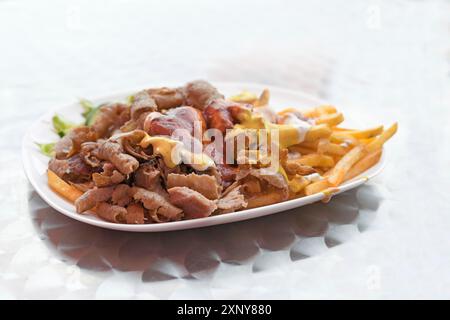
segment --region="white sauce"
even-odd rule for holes
[[[284,116],[283,123],[284,124],[290,125],[296,128],[298,132],[298,143],[300,143],[304,141],[306,134],[311,127],[312,126],[310,122],[299,119],[296,115],[295,115],[291,113]]]
[[[340,146],[344,147],[345,148],[349,147],[352,143],[352,141],[347,139],[348,140],[343,140],[345,141],[341,143]]]
[[[181,162],[190,166],[194,169],[198,171],[204,171],[211,167],[215,167],[215,163],[209,156],[202,152],[198,153],[194,153],[187,149],[181,142],[177,141],[176,147],[172,149],[172,161],[177,164],[180,164]]]
[[[310,174],[303,177],[305,178],[311,182],[315,182],[320,181],[324,179],[320,174],[316,173],[311,173],[313,174]]]
[[[302,156],[301,155],[299,152],[295,152],[295,151],[293,152],[289,152],[287,156],[288,161],[289,160],[293,160],[298,159]]]

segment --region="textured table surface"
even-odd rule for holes
[[[0,298],[131,298],[135,299],[218,298],[450,298],[450,146],[450,1],[429,1],[245,1],[172,1],[158,2],[134,0],[92,1],[28,1],[0,0],[0,175]],[[258,82],[286,87],[312,94],[329,101],[366,126],[398,120],[401,129],[387,147],[388,165],[382,174],[365,186],[336,197],[328,204],[321,203],[250,221],[202,229],[158,234],[133,234],[99,229],[69,219],[48,207],[31,188],[22,170],[20,150],[21,138],[30,124],[45,111],[81,97],[90,97],[126,89],[198,78],[221,81]]]

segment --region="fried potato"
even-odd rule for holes
[[[327,179],[323,179],[325,180],[320,180],[312,183],[306,186],[304,190],[306,196],[311,195],[322,191],[330,187],[330,185]]]
[[[352,136],[346,132],[340,133],[342,132],[333,132],[329,138],[330,142],[337,144],[348,145],[352,146],[359,145],[361,142],[357,139]]]
[[[378,126],[373,128],[362,130],[343,131],[335,133],[336,134],[333,135],[338,136],[342,134],[346,136],[349,136],[356,139],[367,139],[372,138],[382,133],[383,131],[383,126]]]
[[[260,96],[259,97],[253,104],[255,107],[266,106],[269,104],[270,96],[270,92],[268,89],[264,89]]]
[[[318,146],[320,140],[328,140],[325,138],[323,138],[318,140],[312,141],[305,141],[299,144],[297,144],[301,147],[303,147],[311,149],[316,150]]]
[[[302,165],[313,167],[330,167],[334,166],[335,163],[333,158],[329,156],[315,153],[313,154],[308,154],[303,156],[299,159],[295,160],[292,160]]]
[[[310,184],[310,180],[309,180],[304,177],[300,175],[296,175],[290,180],[289,180],[288,184],[290,192],[294,193],[295,194],[301,191],[309,184]]]
[[[378,149],[382,148],[383,144],[388,140],[396,133],[398,128],[398,124],[394,123],[393,125],[386,130],[381,133],[381,135],[377,137],[371,142],[365,146],[365,150],[368,152],[372,152]]]
[[[375,151],[366,155],[353,166],[347,173],[344,178],[344,181],[350,180],[373,166],[380,160],[382,153],[382,149],[379,149]]]
[[[258,99],[258,98],[255,94],[248,91],[243,91],[238,94],[230,97],[229,99],[232,101],[241,103],[245,103],[254,104]]]
[[[329,138],[332,133],[332,131],[328,125],[324,124],[320,124],[318,125],[312,126],[306,133],[304,141],[306,142],[310,142],[315,141],[321,138]]]
[[[315,123],[318,124],[326,124],[331,127],[337,126],[339,124],[344,121],[344,117],[342,113],[335,113],[331,114],[327,114],[323,115],[316,119],[315,118]]]
[[[279,116],[283,116],[291,113],[299,113],[299,110],[295,108],[289,107],[277,112],[277,113]]]
[[[327,139],[320,139],[317,145],[317,153],[322,154],[326,153],[332,155],[344,156],[348,149],[338,144],[332,143]]]
[[[315,108],[301,111],[301,113],[305,116],[309,118],[317,118],[324,115],[329,114],[335,113],[338,111],[337,110],[334,106],[328,105],[324,105]]]
[[[283,200],[283,197],[279,192],[275,191],[269,191],[271,192],[262,193],[254,195],[248,198],[247,201],[248,203],[246,208],[248,209],[258,207],[264,206],[272,204],[277,203]]]
[[[349,131],[347,132],[357,131],[354,129],[344,128],[340,127],[336,127],[332,129],[334,130],[332,131],[342,132],[344,132]]]
[[[82,192],[76,188],[70,185],[63,180],[52,171],[51,170],[47,170],[48,182],[49,187],[54,191],[63,197],[72,202],[74,202],[84,193]]]
[[[327,179],[329,181],[330,185],[335,187],[342,183],[346,174],[357,161],[360,160],[364,153],[364,146],[356,146],[341,158],[332,170]]]
[[[290,146],[289,149],[291,151],[297,152],[303,155],[309,154],[316,153],[316,150],[300,146],[301,145],[293,145],[295,146]]]

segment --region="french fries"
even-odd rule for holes
[[[312,183],[306,186],[304,190],[305,191],[305,195],[311,195],[322,191],[330,187],[330,185],[327,179],[323,179],[325,180],[320,180]]]
[[[301,112],[303,115],[309,118],[315,118],[328,114],[336,113],[338,111],[337,110],[334,106],[328,105],[324,105],[315,108],[302,111]]]
[[[259,97],[254,103],[254,106],[257,107],[266,106],[269,104],[270,96],[270,92],[268,89],[264,89],[260,96]]]
[[[326,124],[331,127],[337,126],[339,124],[344,121],[344,117],[342,113],[334,113],[332,114],[326,114],[321,116],[315,120],[315,123],[318,124]]]
[[[325,155],[315,153],[313,154],[308,154],[303,156],[295,161],[302,165],[313,167],[330,167],[334,166],[334,160],[332,157]]]
[[[391,138],[397,131],[398,127],[398,123],[394,123],[391,127],[381,133],[381,135],[377,137],[377,138],[368,144],[367,144],[365,148],[367,152],[372,152],[376,150],[381,148],[385,142]]]
[[[334,136],[336,137],[340,137],[340,136],[344,139],[350,137],[357,139],[369,139],[381,134],[383,131],[383,126],[379,126],[377,127],[376,127],[364,130],[339,130],[339,132],[335,133]]]
[[[382,149],[378,149],[378,150],[368,154],[356,163],[347,173],[344,178],[344,182],[345,181],[349,180],[357,176],[371,167],[377,163],[381,157],[382,153]]]
[[[253,93],[247,91],[243,91],[238,94],[230,97],[229,99],[232,101],[242,103],[252,103],[250,104],[256,103],[254,102],[258,100],[258,97]]]
[[[332,143],[327,139],[320,139],[317,146],[317,152],[320,154],[327,154],[339,156],[343,156],[347,152],[346,148],[338,144]]]
[[[257,194],[253,195],[249,198],[248,197],[247,209],[259,207],[268,205],[276,203],[282,201],[283,199],[282,195],[277,191],[272,191],[270,192]]]
[[[354,178],[374,165],[380,160],[383,144],[395,134],[398,128],[397,122],[385,131],[383,125],[361,130],[350,129],[337,126],[345,119],[333,106],[322,106],[302,112],[304,116],[315,119],[315,124],[307,133],[303,142],[289,147],[289,152],[299,152],[301,157],[297,159],[283,162],[286,172],[294,173],[293,163],[323,173],[322,180],[311,182],[306,179],[301,179],[303,173],[297,174],[288,182],[291,193],[297,194],[303,191],[304,195],[309,195],[339,186],[343,182]],[[295,108],[284,109],[283,113],[294,112]]]
[[[48,179],[48,184],[51,189],[63,197],[72,202],[75,202],[83,193],[79,190],[67,183],[59,177],[52,171],[48,169],[47,173]]]
[[[290,179],[288,183],[290,191],[295,194],[303,190],[310,182],[309,180],[302,176],[297,174],[291,180]]]
[[[295,145],[288,148],[290,149],[288,150],[298,152],[302,155],[311,154],[316,153],[316,150],[311,148],[304,147],[300,145]]]
[[[327,179],[331,186],[335,187],[342,183],[346,174],[357,161],[363,156],[364,152],[364,146],[357,146],[351,150],[340,159],[334,167],[331,172]]]
[[[320,124],[318,125],[312,126],[308,131],[305,136],[305,142],[312,142],[317,140],[321,138],[327,138],[332,134],[332,130],[331,129],[328,125],[324,124]]]

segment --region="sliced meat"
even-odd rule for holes
[[[222,99],[225,97],[217,91],[218,90],[209,83],[205,81],[201,80],[190,82],[185,86],[186,104],[194,107],[198,109],[203,110],[208,104],[211,100],[216,99]]]
[[[226,164],[217,164],[216,166],[219,173],[220,173],[222,181],[222,186],[227,187],[233,183],[235,181],[237,173],[239,172],[239,168],[237,166],[233,166]]]
[[[86,142],[81,145],[80,156],[83,157],[84,161],[89,165],[92,167],[98,167],[102,166],[102,161],[96,157],[93,153],[93,151],[95,155],[95,151],[98,147],[99,143],[97,142]]]
[[[167,114],[169,116],[175,117],[183,120],[189,124],[190,124],[191,128],[190,132],[192,136],[194,133],[194,123],[198,123],[200,131],[201,130],[200,134],[204,134],[203,133],[206,128],[206,123],[201,111],[192,107],[187,106],[183,106],[181,107],[175,108],[168,111]]]
[[[167,182],[167,188],[180,187],[184,186],[196,191],[200,193],[207,198],[211,200],[218,199],[221,191],[221,187],[214,176],[206,175],[200,175],[193,173],[187,175],[179,174],[175,174],[173,173],[168,175]]]
[[[58,159],[65,159],[79,152],[81,146],[84,142],[91,141],[96,141],[97,137],[96,133],[90,128],[86,126],[79,126],[69,131],[69,133],[56,143],[55,148],[55,157]]]
[[[240,210],[247,207],[247,202],[244,196],[241,192],[241,186],[237,185],[236,187],[230,186],[231,190],[226,192],[224,196],[217,201],[217,207],[220,213],[229,213]]]
[[[92,174],[92,178],[94,182],[97,187],[104,187],[118,184],[125,180],[126,176],[121,173],[117,170],[116,169],[114,165],[108,162],[107,162],[103,164],[103,172],[101,173],[94,173]]]
[[[233,128],[234,124],[233,119],[230,113],[227,109],[228,102],[227,104],[224,100],[214,100],[204,108],[203,114],[208,128],[212,128],[220,130],[224,135],[227,129]]]
[[[206,128],[206,123],[200,111],[191,107],[184,106],[171,109],[167,114],[153,113],[149,114],[144,123],[144,130],[151,135],[161,135],[172,136],[173,132],[180,129],[185,130],[192,136],[194,134],[194,130],[198,130],[198,135],[202,136],[203,132]]]
[[[113,222],[116,223],[122,223],[126,222],[127,211],[128,210],[123,207],[109,204],[105,202],[102,202],[97,205],[96,214],[101,218],[107,221]]]
[[[89,181],[93,172],[93,168],[86,164],[83,160],[81,156],[78,154],[64,160],[61,160],[54,158],[50,160],[48,168],[61,178],[66,181],[77,183],[81,183]]]
[[[120,134],[116,136],[118,141],[122,146],[125,152],[129,154],[138,159],[147,160],[152,159],[152,154],[151,156],[152,151],[150,147],[145,149],[140,146],[140,143],[145,136],[147,135],[145,131],[136,129],[132,131]]]
[[[186,187],[174,187],[169,189],[168,189],[170,200],[170,202],[179,207],[183,209],[186,219],[192,219],[206,217],[211,215],[215,211],[217,207],[214,201],[208,199],[198,192],[193,190]]]
[[[147,90],[148,94],[155,100],[159,110],[166,109],[174,108],[183,105],[185,100],[184,94],[182,88],[170,88],[164,87],[162,88],[154,88]]]
[[[243,111],[247,112],[252,110],[252,106],[231,101],[222,99],[215,99],[210,101],[208,105],[204,108],[203,112],[208,128],[214,128],[219,130],[223,133],[225,133],[227,129],[233,128],[234,124],[242,120],[241,115]]]
[[[161,173],[156,167],[153,163],[147,163],[142,165],[141,165],[135,173],[134,180],[136,186],[161,194],[162,189],[161,182]]]
[[[143,206],[147,209],[153,213],[154,220],[157,222],[174,221],[180,220],[182,216],[183,211],[172,204],[169,201],[159,194],[142,188],[136,187],[131,187],[130,193],[134,200],[142,202]]]
[[[141,91],[134,95],[134,97],[130,110],[131,120],[135,120],[134,121],[138,120],[143,113],[147,113],[152,112],[157,110],[157,106],[155,101],[146,90],[142,91]]]
[[[107,140],[99,144],[97,148],[91,153],[98,158],[104,160],[111,162],[122,174],[127,175],[135,171],[139,166],[139,162],[133,157],[125,153],[122,147],[118,142],[114,141]]]
[[[190,133],[192,129],[192,124],[188,123],[182,119],[172,116],[165,115],[161,115],[156,117],[151,114],[147,118],[144,123],[144,130],[153,136],[160,135],[171,136],[174,131],[181,129],[185,130]]]
[[[54,158],[52,158],[49,162],[48,168],[52,171],[58,176],[64,180],[68,181],[67,176],[67,174],[70,174],[71,170],[69,166],[69,161],[67,160],[61,160]]]
[[[261,180],[267,181],[269,184],[277,188],[284,189],[282,188],[287,188],[287,183],[283,176],[279,173],[278,172],[274,173],[268,169],[262,168],[260,169],[252,169],[240,170],[240,171],[237,175],[236,180],[241,180],[249,175],[253,176]]]
[[[75,201],[76,210],[78,213],[82,213],[93,208],[101,202],[105,202],[111,199],[112,194],[115,188],[112,187],[105,188],[97,188],[91,189],[86,192],[80,197]]]
[[[120,126],[120,131],[125,132],[129,132],[135,130],[143,130],[145,121],[148,115],[154,112],[142,112],[142,114],[140,114],[139,118],[135,120],[132,119],[127,122],[121,127]]]
[[[111,135],[128,121],[130,120],[130,108],[128,105],[121,103],[114,103],[101,106],[99,111],[95,118],[95,120],[91,127],[96,134],[98,138],[107,138],[111,136]]]
[[[69,135],[66,135],[55,144],[54,150],[56,159],[66,159],[69,154],[72,153],[73,146],[73,142]]]
[[[167,181],[168,175],[172,173],[176,173],[181,174],[179,173],[184,173],[182,169],[184,166],[185,168],[184,164],[171,168],[167,166],[162,158],[158,158],[158,162],[157,167],[161,174],[161,176],[165,185],[167,185]]]
[[[128,185],[124,184],[120,184],[115,187],[111,197],[111,200],[113,204],[124,207],[125,206],[129,204],[132,200],[130,193],[131,188]]]
[[[141,204],[137,203],[132,203],[130,204],[129,204],[126,210],[127,211],[126,218],[126,223],[129,224],[144,224],[145,222],[145,212],[144,208]]]

